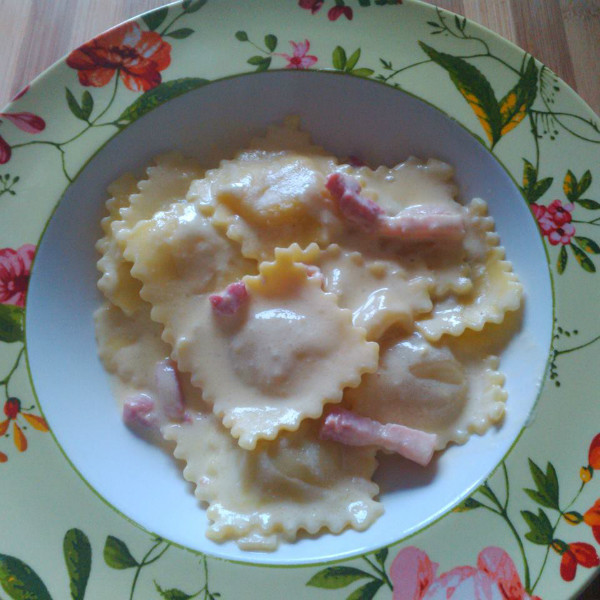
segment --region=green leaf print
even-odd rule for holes
[[[503,135],[518,125],[525,117],[537,94],[537,68],[532,57],[516,85],[499,101],[498,101],[488,80],[479,70],[464,59],[440,52],[422,42],[418,42],[420,46],[432,60],[446,70],[455,86],[469,104],[487,135],[492,149]]]
[[[389,551],[387,547],[384,547],[375,553],[375,558],[380,565],[381,567],[385,569],[385,562],[387,558]]]
[[[354,567],[338,566],[326,568],[318,572],[305,585],[327,589],[337,589],[345,587],[358,580],[365,578],[369,578],[373,579],[373,575]]]
[[[539,504],[545,507],[559,510],[559,493],[558,480],[554,466],[549,462],[545,473],[529,458],[529,466],[532,477],[536,486],[536,490],[528,489],[524,490],[531,498]]]
[[[258,55],[250,57],[247,61],[247,63],[253,66],[256,66],[256,72],[266,71],[270,65],[271,61],[271,57],[265,57]]]
[[[483,74],[475,67],[463,59],[444,53],[440,53],[420,40],[419,45],[431,59],[447,71],[453,83],[471,107],[487,135],[492,147],[497,143],[501,136],[502,122],[500,107],[490,84]]]
[[[186,593],[178,589],[174,588],[166,590],[163,590],[157,582],[154,582],[157,591],[164,600],[189,600],[195,596]]]
[[[277,37],[275,35],[271,34],[267,34],[264,38],[264,42],[267,49],[272,52],[276,49],[278,41]]]
[[[104,559],[107,565],[112,568],[121,570],[131,568],[138,566],[138,563],[131,554],[126,544],[119,539],[113,536],[108,536],[105,543],[104,552]]]
[[[351,71],[352,71],[358,62],[360,58],[361,53],[361,49],[359,47],[358,49],[354,51],[350,57],[348,59],[345,66],[346,70]]]
[[[524,535],[532,543],[539,545],[549,545],[552,543],[553,529],[551,524],[545,512],[540,508],[537,515],[529,511],[521,511],[521,515],[528,525],[530,529],[530,531]]]
[[[371,69],[367,68],[358,68],[360,69],[355,69],[349,72],[354,75],[360,77],[369,77],[375,72]]]
[[[482,507],[484,505],[477,500],[471,497],[469,497],[459,504],[454,510],[456,512],[464,512]]]
[[[50,595],[44,583],[35,572],[26,564],[20,560],[11,556],[0,554],[0,584],[5,593],[13,600],[52,600]]]
[[[340,46],[336,46],[332,54],[332,63],[334,68],[338,70],[344,70],[346,66],[347,60],[345,50]]]
[[[522,190],[528,204],[533,204],[544,195],[553,183],[553,177],[548,177],[539,181],[537,180],[538,174],[534,166],[527,159],[523,159],[524,163],[523,174],[523,181]]]
[[[24,313],[23,308],[16,306],[5,304],[0,304],[0,342],[12,343],[24,341],[24,326],[23,319]]]
[[[70,586],[71,596],[73,600],[83,600],[91,569],[91,564],[92,552],[90,543],[86,535],[80,529],[70,529],[65,535],[63,543],[63,551],[66,564],[70,579]]]
[[[381,580],[374,580],[362,586],[357,589],[347,597],[347,600],[371,600],[383,584],[384,582]]]
[[[571,170],[568,170],[563,181],[563,190],[567,198],[572,202],[584,202],[580,200],[581,196],[588,190],[592,182],[592,176],[590,170],[587,170],[583,175],[579,182]]]
[[[586,252],[590,254],[600,254],[600,246],[596,242],[589,238],[581,236],[574,236],[574,238],[577,242],[580,247]]]
[[[168,8],[164,7],[150,13],[142,16],[142,19],[150,31],[154,31],[163,23],[166,18],[168,14]]]
[[[581,249],[572,242],[570,245],[577,261],[582,268],[589,273],[593,273],[597,270],[593,263]]]
[[[156,108],[167,101],[177,97],[187,92],[198,88],[208,83],[208,80],[200,78],[182,78],[162,83],[156,87],[146,92],[122,112],[117,121],[133,122]]]
[[[533,57],[530,57],[526,68],[518,83],[506,95],[499,103],[499,108],[501,116],[501,122],[500,137],[518,125],[524,118],[535,99],[537,92],[537,78],[538,72]]]
[[[194,33],[194,30],[189,28],[182,28],[165,34],[165,37],[170,37],[176,39],[184,39],[188,37]]]
[[[564,272],[567,265],[568,259],[568,255],[566,250],[564,246],[562,246],[557,261],[557,271],[560,275]]]
[[[185,13],[191,14],[196,12],[202,8],[206,4],[207,0],[194,0],[196,1],[189,0],[185,0],[182,4],[182,9],[183,7]]]
[[[588,209],[589,210],[599,210],[600,208],[600,204],[596,201],[589,199],[578,199],[574,201],[584,208]]]
[[[79,119],[87,122],[88,121],[93,109],[93,99],[89,91],[84,91],[81,102],[79,103],[69,88],[65,88],[66,92],[66,97],[69,108],[74,116]]]

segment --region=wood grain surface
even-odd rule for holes
[[[600,0],[438,0],[431,3],[460,14],[487,27],[512,41],[543,62],[579,93],[596,113],[600,114]],[[21,88],[42,71],[71,50],[104,30],[122,21],[145,11],[165,4],[165,0],[0,0],[0,106],[4,106]],[[600,580],[597,579],[578,600],[600,600]],[[556,598],[545,598],[542,600],[563,600]]]

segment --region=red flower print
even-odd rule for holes
[[[460,566],[436,577],[437,564],[431,562],[427,554],[416,547],[409,547],[400,551],[394,560],[390,569],[390,574],[393,584],[393,600],[435,600],[443,598],[447,600],[483,600],[491,598],[501,598],[505,600],[541,600],[527,594],[512,560],[504,550],[494,547],[487,547],[478,556],[477,567],[467,566]]]
[[[299,6],[304,9],[310,10],[313,15],[321,8],[323,4],[323,0],[299,0]]]
[[[349,20],[353,20],[353,13],[352,8],[344,5],[337,5],[333,7],[328,11],[328,17],[330,21],[336,21],[339,17],[343,15]]]
[[[35,246],[30,244],[25,244],[17,250],[9,248],[0,249],[0,304],[9,304],[23,307],[25,304],[25,300],[29,279],[31,266],[35,251]]]
[[[0,453],[0,463],[2,463],[7,462],[8,458],[7,455],[1,452]]]
[[[23,112],[21,113],[0,113],[0,118],[4,118],[7,119],[20,129],[28,133],[38,133],[46,128],[46,122],[40,117],[28,112]]]
[[[588,466],[582,466],[580,470],[580,477],[584,483],[588,483],[593,477],[594,470],[600,468],[600,434],[597,434],[593,439],[590,445],[588,453]]]
[[[288,63],[285,68],[290,69],[305,69],[309,68],[317,62],[317,57],[307,54],[310,48],[310,43],[307,39],[302,42],[295,43],[297,42],[289,41],[293,49],[293,53],[291,56],[283,53],[277,53],[278,56],[281,56],[286,59]]]
[[[0,135],[0,164],[6,164],[10,159],[12,154],[12,150],[9,144]]]
[[[95,38],[74,51],[67,58],[67,64],[78,71],[79,82],[84,86],[102,87],[110,82],[114,74],[118,73],[126,87],[135,92],[151,90],[162,82],[160,71],[169,67],[171,46],[156,32],[144,31],[135,23],[128,23],[115,28]]]
[[[596,567],[600,565],[600,559],[596,551],[592,545],[581,542],[577,542],[566,545],[566,549],[562,553],[560,568],[561,577],[566,581],[571,582],[575,577],[578,564],[586,568]]]
[[[42,417],[34,414],[21,412],[21,401],[17,398],[11,397],[5,402],[4,409],[4,413],[8,419],[0,422],[0,436],[3,436],[7,431],[11,422],[13,423],[13,439],[15,446],[20,452],[24,452],[28,446],[27,439],[21,428],[17,422],[17,418],[20,414],[34,429],[45,432],[49,430],[47,423]]]
[[[600,544],[600,499],[597,499],[593,506],[589,510],[584,513],[583,517],[583,521],[587,524],[592,527],[592,532],[597,542]]]
[[[590,445],[588,453],[588,464],[594,469],[600,469],[600,432],[593,439]]]
[[[532,203],[531,209],[538,223],[543,235],[546,236],[552,245],[556,245],[560,244],[565,245],[569,244],[571,239],[575,233],[575,228],[572,224],[572,212],[575,206],[571,203],[566,203],[563,205],[561,201],[556,199],[548,207]]]

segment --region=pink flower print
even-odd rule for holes
[[[491,600],[541,600],[527,594],[512,560],[504,550],[494,547],[487,547],[479,554],[476,567],[468,566],[459,566],[437,577],[435,575],[438,565],[430,560],[426,553],[415,547],[408,547],[399,552],[392,564],[390,572],[394,590],[393,600]]]
[[[310,48],[310,43],[307,39],[302,42],[295,43],[297,42],[289,41],[293,49],[293,54],[291,55],[280,53],[276,53],[276,55],[281,56],[286,59],[288,63],[285,68],[290,69],[308,69],[318,61],[317,57],[307,54]]]
[[[21,307],[25,306],[25,300],[30,274],[31,266],[35,252],[35,246],[31,244],[25,244],[17,250],[10,248],[0,249],[0,304],[9,304]]]
[[[6,164],[10,159],[12,154],[12,150],[9,144],[0,135],[0,164]]]
[[[38,133],[47,127],[45,121],[40,117],[28,112],[23,112],[19,113],[0,113],[0,124],[2,119],[8,120],[21,130],[30,133]],[[12,148],[1,135],[0,137],[0,164],[5,164],[10,160],[12,153]]]
[[[560,200],[556,199],[547,207],[547,211],[552,217],[552,219],[557,226],[561,226],[572,221],[572,216],[571,214],[574,208],[574,203],[567,203],[563,205]]]
[[[554,222],[546,206],[540,205],[533,203],[530,207],[536,219],[541,230],[543,235],[546,235],[555,229]]]
[[[353,13],[352,8],[344,5],[337,5],[333,7],[328,11],[328,17],[330,21],[336,21],[339,17],[343,15],[349,20],[353,20]]]
[[[514,564],[512,560],[504,550],[496,547],[487,547],[478,555],[477,565],[480,571],[484,573],[497,584],[503,599],[510,600],[519,600],[530,597],[526,593]]]
[[[431,561],[425,552],[413,546],[410,546],[400,551],[394,560],[390,568],[390,575],[394,585],[393,600],[422,600],[426,591],[434,581],[436,572],[439,565]]]
[[[572,222],[572,212],[575,206],[571,203],[567,203],[563,204],[560,200],[556,199],[548,206],[539,205],[535,203],[531,205],[531,209],[540,227],[543,236],[547,237],[552,245],[556,245],[560,244],[565,245],[569,244],[576,230]]]
[[[321,8],[323,4],[323,0],[299,0],[299,6],[304,9],[310,10],[313,15]]]
[[[27,112],[23,112],[21,113],[0,113],[0,117],[9,120],[18,128],[28,133],[38,133],[45,129],[46,125],[45,121],[40,117],[34,114]]]
[[[576,231],[574,226],[570,223],[568,223],[560,227],[549,233],[547,237],[552,245],[557,245],[559,244],[566,245],[570,244],[570,241]]]

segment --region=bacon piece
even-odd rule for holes
[[[362,189],[358,180],[350,176],[340,173],[334,173],[328,176],[326,184],[326,188],[337,202],[341,212],[346,219],[358,225],[362,228],[368,231],[373,231],[377,229],[379,220],[384,211],[378,204],[369,199],[364,197],[360,193]]]
[[[391,237],[400,238],[410,241],[432,241],[441,240],[448,241],[462,239],[465,233],[465,226],[463,217],[458,213],[451,213],[434,208],[410,207],[403,210],[394,216],[386,215],[383,209],[375,202],[361,195],[362,189],[359,182],[356,178],[340,173],[333,173],[327,178],[326,187],[338,204],[340,210],[346,219],[358,225],[366,231],[378,234],[383,237]]]
[[[248,299],[249,295],[244,282],[239,281],[228,285],[223,294],[214,294],[209,296],[209,300],[215,313],[219,315],[234,315]]]
[[[137,433],[146,436],[152,436],[158,434],[159,424],[159,420],[155,410],[155,402],[150,396],[140,393],[141,394],[128,398],[125,402],[123,408],[123,420],[126,426]]]
[[[384,237],[396,237],[412,241],[457,240],[462,239],[465,234],[465,224],[462,214],[445,212],[436,209],[407,208],[400,212],[395,216],[384,216],[379,219],[378,233]]]
[[[437,435],[410,428],[397,424],[383,424],[371,419],[341,408],[335,408],[329,412],[324,421],[320,431],[320,436],[324,439],[330,439],[350,446],[364,446],[373,445],[385,450],[399,454],[423,466],[427,465],[431,460],[437,441]]]
[[[186,419],[186,413],[184,399],[175,365],[173,361],[169,359],[165,359],[156,363],[155,372],[155,383],[157,394],[157,407],[167,419],[175,421],[181,421]]]
[[[125,401],[123,408],[123,420],[126,426],[143,437],[153,440],[160,436],[160,427],[168,422],[177,421],[188,421],[190,417],[185,409],[184,397],[181,388],[175,364],[169,359],[165,359],[156,363],[155,372],[155,389],[153,395],[142,393],[132,396]]]

